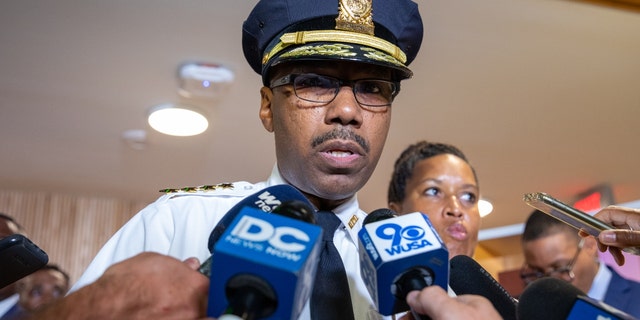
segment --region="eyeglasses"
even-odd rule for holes
[[[544,277],[553,277],[563,279],[568,282],[572,282],[575,277],[573,270],[573,268],[582,249],[584,243],[584,239],[581,239],[578,245],[578,249],[576,253],[566,266],[555,268],[548,272],[544,272],[539,270],[534,270],[525,264],[526,265],[522,267],[520,277],[525,283],[527,285],[537,279]]]
[[[322,104],[329,103],[335,99],[341,87],[348,85],[352,88],[356,101],[361,105],[374,108],[390,106],[394,98],[399,93],[399,82],[395,82],[381,79],[372,79],[344,80],[332,77],[309,73],[307,74],[290,74],[271,82],[271,88],[291,84],[293,84],[294,93],[299,99],[310,102]]]

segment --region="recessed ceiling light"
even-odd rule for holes
[[[127,144],[133,149],[138,150],[142,150],[145,148],[146,140],[146,131],[141,129],[131,129],[123,132],[122,137]]]
[[[150,109],[148,120],[150,126],[157,131],[168,135],[179,136],[191,136],[203,133],[208,127],[208,121],[205,116],[192,107],[167,103],[155,106]]]
[[[234,80],[234,73],[226,67],[219,64],[209,63],[186,63],[181,66],[178,74],[179,88],[178,93],[182,96],[189,98],[203,98],[216,99],[222,97],[227,91],[230,85]]]

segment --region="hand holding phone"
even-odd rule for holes
[[[573,227],[577,230],[582,230],[597,238],[601,231],[608,230],[612,230],[616,228],[584,212],[566,204],[558,200],[543,192],[538,192],[534,193],[526,193],[523,198],[526,204],[543,212]],[[623,249],[623,251],[640,256],[640,247],[628,247]]]

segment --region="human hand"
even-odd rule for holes
[[[196,258],[190,258],[182,262],[172,257],[150,252],[145,252],[116,264],[107,269],[104,274],[93,284],[87,286],[87,293],[93,295],[94,299],[92,308],[99,311],[103,311],[106,318],[123,319],[195,319],[204,317],[206,307],[209,279],[196,271],[200,264]],[[99,315],[92,318],[100,318]]]
[[[608,206],[594,215],[594,217],[612,225],[618,229],[612,230],[606,230],[601,232],[598,237],[598,246],[601,252],[609,250],[618,265],[623,265],[625,259],[622,253],[622,248],[631,247],[636,247],[640,246],[640,210],[630,208],[615,206]],[[581,231],[580,236],[587,236],[587,234]]]
[[[411,308],[413,312],[429,316],[433,320],[464,319],[480,319],[484,320],[497,319],[502,319],[489,300],[481,296],[475,295],[460,295],[455,297],[451,297],[440,286],[430,286],[418,291],[412,291],[407,296],[407,303]],[[414,319],[409,314],[402,319]]]

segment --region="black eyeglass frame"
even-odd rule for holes
[[[325,104],[332,102],[337,96],[341,87],[344,86],[350,86],[357,101],[360,105],[372,108],[376,108],[389,107],[400,91],[400,82],[391,80],[371,78],[367,78],[352,80],[345,80],[334,77],[312,73],[293,73],[274,80],[270,84],[270,88],[272,89],[280,86],[292,84],[296,97],[302,100],[314,103]],[[326,101],[322,101],[314,100],[302,97],[298,94],[298,90],[295,84],[295,79],[301,76],[315,76],[333,81],[331,82],[337,84],[334,89],[334,93],[333,98]],[[393,90],[389,99],[388,103],[378,105],[374,105],[367,103],[362,103],[358,97],[357,83],[365,82],[368,81],[380,81],[392,85]]]
[[[569,279],[568,282],[572,282],[575,278],[575,273],[574,275],[573,269],[581,252],[583,248],[584,242],[584,238],[582,238],[578,244],[577,251],[568,264],[562,267],[556,268],[548,272],[544,272],[536,271],[525,273],[525,270],[530,269],[526,264],[522,267],[521,271],[520,276],[524,283],[527,285],[536,280],[545,277],[554,277],[559,278],[564,280],[563,275],[567,275]]]

